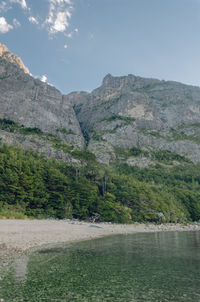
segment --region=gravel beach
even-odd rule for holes
[[[179,231],[200,231],[200,223],[194,223],[189,225],[171,224],[163,224],[159,225],[149,224],[139,224],[137,223],[129,225],[125,225],[105,223],[89,223],[70,220],[0,220],[0,260],[15,254],[22,253],[29,250],[41,247],[42,245],[85,240],[116,234],[130,234],[142,232]]]

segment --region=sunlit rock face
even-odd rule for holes
[[[4,119],[12,121],[25,128],[39,128],[43,134],[51,134],[60,139],[66,144],[80,149],[84,148],[84,141],[80,127],[74,111],[73,107],[65,102],[61,93],[54,87],[32,77],[29,72],[20,59],[9,51],[4,45],[0,44],[0,119]],[[27,141],[21,132],[19,144],[23,146],[23,136],[27,143]],[[44,153],[49,152],[49,147],[47,151],[44,150]],[[13,140],[16,141],[17,134]],[[4,136],[3,141],[7,142]],[[37,150],[36,145],[33,149]],[[30,145],[31,149],[34,144]]]
[[[13,64],[13,69],[14,67],[14,66],[22,70],[24,73],[29,74],[29,71],[25,66],[20,58],[21,57],[16,56],[16,55],[9,51],[7,47],[1,43],[0,44],[0,56],[1,60],[6,60],[4,61],[9,62]],[[1,70],[2,73],[3,71],[3,66],[0,66]]]

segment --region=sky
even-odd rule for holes
[[[11,51],[20,56],[32,75],[41,79],[45,82],[52,84],[64,93],[82,90],[90,91],[101,85],[102,80],[105,75],[110,73],[114,76],[121,76],[130,74],[167,80],[173,80],[189,84],[200,86],[200,0],[0,0],[0,42],[6,45]]]

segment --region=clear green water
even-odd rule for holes
[[[121,302],[170,302],[200,302],[200,232],[169,232],[165,233],[140,234],[115,236],[62,246],[46,250],[15,260],[9,268],[1,267],[0,298],[6,301],[21,301],[36,302],[65,301],[69,302],[76,301],[100,302],[104,301]]]

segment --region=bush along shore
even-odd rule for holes
[[[87,151],[74,151],[74,155],[83,163],[79,166],[70,166],[63,162],[47,158],[32,151],[26,151],[22,149],[1,145],[0,150],[0,218],[14,218],[18,219],[29,218],[41,218],[75,219],[100,222],[105,221],[119,223],[149,222],[158,223],[185,223],[200,220],[200,166],[187,162],[182,165],[166,168],[162,165],[142,169],[118,164],[111,167],[103,166],[97,162],[94,155]]]

